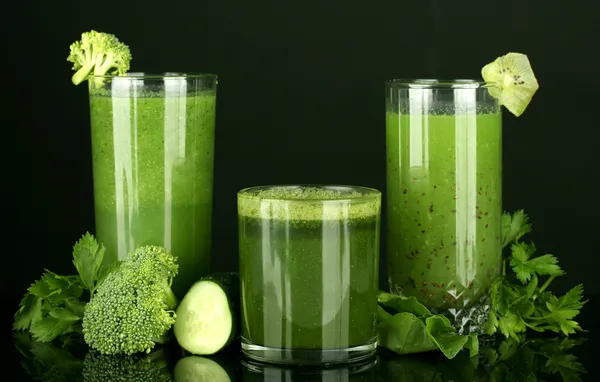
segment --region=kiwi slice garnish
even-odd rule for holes
[[[510,112],[516,116],[520,116],[524,111],[530,102],[539,85],[531,67],[528,57],[524,54],[511,52],[484,66],[482,70],[482,76],[484,80],[490,84],[488,90],[491,96],[498,99],[500,104],[505,106]]]

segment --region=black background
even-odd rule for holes
[[[541,251],[555,253],[568,274],[553,283],[559,292],[581,282],[589,293],[600,292],[598,237],[600,233],[598,177],[600,129],[598,118],[600,2],[589,0],[509,0],[499,1],[395,0],[249,1],[245,0],[123,1],[23,1],[15,11],[3,14],[11,26],[8,38],[18,59],[10,60],[12,50],[4,50],[3,61],[14,65],[9,79],[16,82],[8,96],[17,102],[6,111],[13,121],[3,126],[17,137],[3,141],[13,182],[3,181],[4,190],[10,193],[5,205],[17,215],[13,222],[4,220],[17,232],[7,238],[14,248],[8,255],[10,285],[2,290],[13,311],[26,287],[47,267],[59,273],[72,272],[71,245],[87,230],[94,230],[88,98],[86,85],[75,86],[70,82],[71,64],[66,62],[70,44],[90,29],[113,33],[132,48],[132,71],[160,72],[171,71],[213,72],[219,75],[214,193],[213,260],[215,270],[237,269],[236,191],[246,186],[281,183],[337,183],[369,186],[385,191],[384,80],[394,78],[477,78],[483,65],[512,50],[528,54],[541,87],[525,113],[519,119],[504,110],[504,208],[511,211],[522,207],[530,216],[535,229],[531,237]]]

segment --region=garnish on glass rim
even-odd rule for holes
[[[500,105],[504,105],[510,112],[516,116],[520,116],[529,104],[533,96],[538,89],[539,85],[531,67],[528,57],[524,54],[511,52],[484,66],[481,73],[484,80],[495,85],[488,88],[490,95],[499,100]]]
[[[126,74],[130,67],[130,62],[132,58],[129,47],[112,34],[99,32],[93,30],[88,32],[83,32],[80,40],[73,43],[70,47],[70,53],[66,61],[72,62],[75,72],[72,77],[73,84],[77,85],[86,80],[90,74],[97,75],[122,75]]]

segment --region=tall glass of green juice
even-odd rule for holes
[[[502,127],[500,107],[496,99],[491,97],[486,83],[469,80],[448,81],[428,80],[391,80],[386,83],[387,221],[387,258],[389,285],[392,293],[415,297],[432,311],[448,313],[460,333],[477,331],[486,319],[489,306],[488,294],[493,281],[500,274],[501,258],[502,172],[501,167],[501,139]]]
[[[293,186],[267,186],[244,189],[238,193],[239,243],[242,320],[242,350],[247,357],[258,361],[288,364],[341,364],[367,359],[374,354],[376,347],[375,323],[377,302],[381,192],[363,187],[297,185]]]
[[[106,261],[110,262],[125,258],[129,252],[140,246],[152,244],[167,247],[178,259],[179,273],[173,284],[173,291],[180,299],[195,280],[209,272],[210,262],[213,179],[213,160],[217,77],[212,74],[167,73],[160,75],[131,73],[125,76],[90,76],[89,81],[91,130],[96,237],[106,246]]]

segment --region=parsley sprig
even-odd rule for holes
[[[94,238],[90,233],[86,233],[75,244],[72,252],[74,265],[78,272],[76,275],[62,276],[47,270],[43,273],[42,277],[30,286],[24,296],[14,317],[13,330],[18,331],[29,331],[34,339],[40,342],[48,342],[63,334],[80,333],[85,304],[86,304],[114,266],[103,266],[105,247]]]
[[[558,297],[548,290],[548,286],[555,278],[565,274],[558,264],[558,260],[553,254],[536,255],[537,250],[533,242],[526,243],[521,240],[531,229],[528,217],[521,209],[512,214],[507,213],[503,214],[503,246],[510,249],[508,259],[503,259],[502,275],[493,283],[491,293],[491,311],[484,329],[487,335],[492,335],[500,331],[505,337],[520,342],[528,328],[538,332],[550,331],[568,336],[584,329],[574,320],[587,300],[583,301],[583,286],[579,284],[562,296]]]

